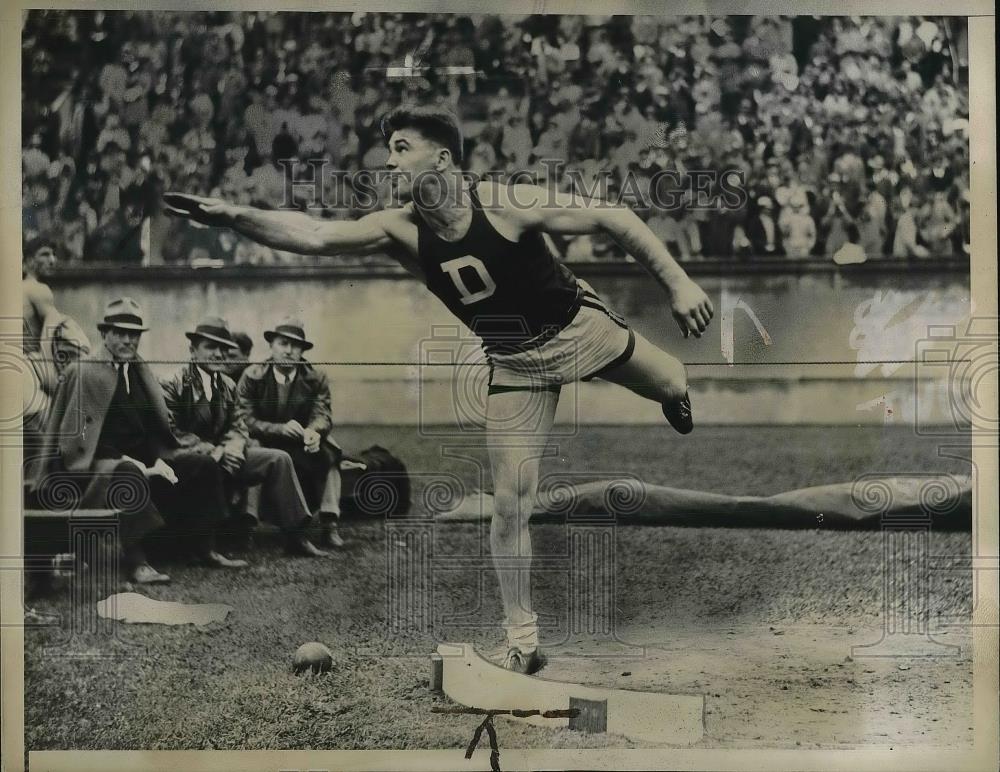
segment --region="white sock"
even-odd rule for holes
[[[522,622],[513,624],[505,620],[504,627],[507,636],[508,648],[517,648],[527,655],[538,649],[539,642],[537,622],[537,614],[533,613],[528,619]]]

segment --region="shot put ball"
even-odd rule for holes
[[[333,662],[332,652],[323,644],[318,642],[310,642],[300,646],[295,653],[293,660],[293,669],[296,674],[302,674],[308,672],[316,674],[328,672],[332,668]]]

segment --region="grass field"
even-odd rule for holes
[[[465,748],[477,719],[431,714],[430,708],[448,701],[429,692],[427,656],[440,638],[468,640],[487,652],[500,645],[500,608],[492,571],[472,565],[434,575],[432,628],[387,634],[387,530],[383,521],[346,523],[349,545],[327,561],[286,558],[273,543],[259,546],[246,573],[223,573],[180,565],[164,565],[175,581],[145,593],[161,600],[228,603],[234,609],[225,623],[204,628],[120,624],[115,641],[93,635],[75,638],[60,650],[60,629],[31,629],[26,636],[25,724],[27,749],[290,749]],[[896,662],[851,659],[850,645],[876,641],[882,618],[882,540],[879,532],[850,531],[623,527],[617,530],[615,624],[619,639],[643,648],[644,656],[624,663],[611,657],[552,661],[550,675],[572,680],[706,695],[706,747],[842,747],[857,744],[965,743],[970,738],[971,652],[960,627],[942,628],[943,639],[961,644],[960,654],[898,669]],[[705,428],[682,440],[664,427],[592,427],[580,436],[558,440],[558,454],[542,464],[545,471],[570,470],[605,476],[630,472],[650,483],[728,493],[766,494],[878,472],[969,472],[964,461],[939,457],[936,442],[894,428]],[[351,451],[377,442],[395,451],[416,474],[453,472],[473,487],[478,481],[477,464],[441,457],[442,439],[421,437],[410,427],[359,427],[339,432],[338,439]],[[546,622],[541,638],[555,653],[596,651],[594,640],[568,634],[564,574],[539,573],[534,583],[537,607]],[[537,728],[499,721],[500,747],[630,747],[626,738]],[[973,601],[969,574],[941,571],[929,583],[928,609],[937,621],[966,621]],[[448,555],[484,556],[486,530],[479,524],[436,528],[435,551]],[[326,676],[302,678],[290,674],[291,655],[300,643],[321,640],[335,652],[335,670]],[[552,557],[565,548],[565,526],[544,524],[534,529],[537,554]],[[970,533],[932,534],[931,550],[934,555],[969,555]],[[37,599],[36,608],[69,616],[67,597]],[[483,439],[469,434],[446,444],[474,446]],[[465,454],[484,461],[484,451],[473,447]]]

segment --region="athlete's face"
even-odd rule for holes
[[[39,248],[33,255],[29,256],[28,262],[32,271],[36,276],[43,277],[56,265],[57,259],[53,247],[47,245]]]
[[[415,130],[409,129],[400,129],[392,133],[388,144],[389,156],[386,162],[387,169],[401,173],[392,175],[392,184],[395,195],[402,201],[413,200],[413,183],[421,180],[421,172],[442,171],[447,162],[443,157],[441,146],[431,141]]]

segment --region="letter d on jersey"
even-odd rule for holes
[[[496,289],[496,284],[488,272],[484,263],[474,256],[468,255],[441,263],[440,266],[442,270],[448,273],[461,296],[461,301],[465,306],[480,301],[493,295]],[[467,287],[460,274],[461,268],[471,268],[475,270],[484,285],[483,289],[473,292]]]

